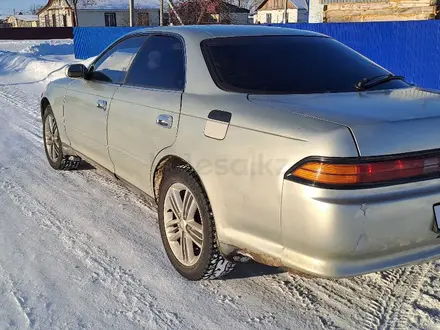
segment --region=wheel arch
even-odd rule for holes
[[[188,165],[193,169],[197,176],[204,191],[207,194],[206,188],[202,180],[195,167],[187,161],[181,157],[176,155],[169,154],[161,157],[159,161],[157,161],[154,167],[153,178],[152,177],[154,200],[158,201],[159,196],[159,192],[160,186],[163,180],[165,172],[169,169],[184,165]]]
[[[50,105],[50,102],[48,98],[47,97],[43,97],[41,100],[40,105],[41,118],[43,117],[45,109]]]

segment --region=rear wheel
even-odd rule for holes
[[[159,192],[159,222],[162,240],[169,259],[176,270],[184,277],[190,280],[213,279],[226,275],[233,269],[234,264],[224,258],[218,250],[216,233],[213,214],[206,194],[195,172],[188,166],[182,165],[166,173]]]

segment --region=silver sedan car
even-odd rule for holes
[[[439,256],[440,184],[440,95],[436,92],[415,87],[332,38],[316,33],[291,29],[256,26],[186,26],[140,30],[116,41],[88,66],[76,64],[68,68],[66,77],[50,83],[41,100],[45,150],[50,165],[56,170],[76,168],[82,159],[110,172],[130,187],[142,193],[158,205],[158,221],[164,247],[173,267],[188,280],[217,278],[231,271],[235,263],[250,260],[324,277],[347,277],[428,260]]]

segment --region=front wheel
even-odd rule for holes
[[[80,157],[76,156],[69,156],[63,154],[62,145],[62,141],[59,132],[59,128],[57,123],[52,109],[50,105],[45,108],[42,120],[43,120],[43,135],[45,151],[47,159],[51,167],[57,170],[72,170],[77,169],[80,165],[81,161]]]
[[[51,107],[49,105],[45,110],[43,117],[43,133],[45,150],[48,161],[51,167],[57,170],[60,170],[64,168],[64,156],[62,150],[62,143],[60,138],[59,129],[54,115]]]
[[[169,259],[176,270],[184,277],[189,280],[212,279],[218,278],[227,274],[234,268],[234,264],[224,258],[218,250],[214,218],[208,198],[194,170],[187,166],[183,165],[167,172],[161,186],[159,194],[159,223],[162,241]]]

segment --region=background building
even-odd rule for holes
[[[435,19],[437,14],[438,5],[437,0],[310,0],[310,9],[309,20],[311,23],[330,22],[358,22],[381,21],[399,21]]]
[[[254,23],[259,24],[282,23],[284,22],[285,0],[264,0],[257,8],[254,17]],[[307,3],[303,0],[287,0],[287,18],[286,23],[308,22],[308,14]]]
[[[49,0],[47,4],[38,13],[40,26],[45,27],[62,27],[85,26],[129,26],[129,15],[128,0],[121,0],[97,1],[93,4],[86,5],[82,2],[78,3],[77,14],[78,22],[76,22],[73,6],[66,0]],[[135,2],[135,14],[137,26],[144,26],[159,25],[159,8],[153,7],[146,2],[139,0]]]
[[[38,27],[39,25],[39,20],[38,16],[34,15],[11,15],[13,16],[9,16],[5,22],[10,26],[7,27],[15,27],[13,28],[22,27]]]

